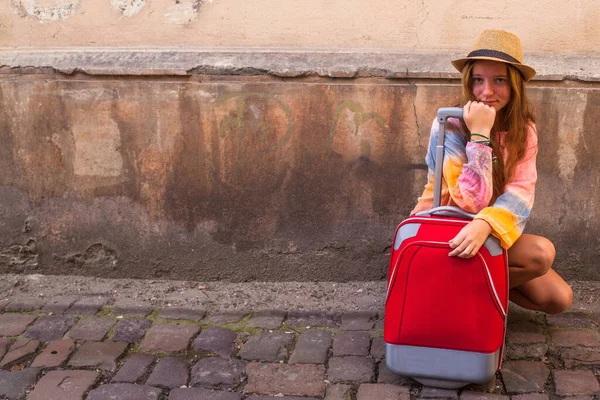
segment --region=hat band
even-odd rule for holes
[[[471,52],[467,55],[467,58],[478,57],[486,57],[497,58],[508,62],[521,64],[521,61],[520,61],[506,53],[500,51],[488,49],[481,49],[479,50],[475,50]]]

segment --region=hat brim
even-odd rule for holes
[[[505,60],[493,57],[478,56],[472,57],[458,59],[451,62],[454,67],[461,73],[466,63],[471,60],[487,60],[496,61],[512,65],[519,70],[522,74],[525,82],[527,82],[535,76],[536,72],[533,68],[523,64],[510,62]]]

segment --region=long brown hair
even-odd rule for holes
[[[528,126],[535,122],[527,97],[523,77],[518,69],[506,63],[508,79],[511,89],[510,99],[506,106],[497,112],[494,125],[492,129],[490,138],[494,153],[498,157],[493,166],[493,195],[490,205],[503,193],[505,186],[513,177],[517,163],[523,158],[527,147],[527,136]],[[462,70],[462,106],[469,100],[474,101],[472,71],[475,61],[469,61]],[[501,147],[499,132],[506,132],[505,136]],[[503,157],[502,147],[503,146],[507,154],[506,161]]]

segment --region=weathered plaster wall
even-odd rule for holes
[[[4,72],[0,79],[0,252],[0,271],[98,275],[106,277],[160,277],[181,279],[284,280],[354,280],[383,279],[386,271],[389,247],[395,226],[409,213],[425,181],[424,157],[429,126],[437,107],[452,103],[459,90],[456,80],[366,78],[346,80],[313,77],[288,80],[264,76],[121,77]],[[529,91],[537,111],[540,136],[539,181],[536,204],[528,229],[548,236],[558,245],[557,269],[568,279],[599,280],[595,261],[600,240],[598,153],[600,146],[594,138],[600,115],[600,89],[591,83],[537,81]]]
[[[6,0],[0,5],[0,272],[72,273],[110,277],[153,277],[248,280],[355,280],[384,278],[390,241],[396,224],[408,214],[424,183],[425,167],[423,163],[428,128],[437,107],[451,105],[458,91],[457,75],[448,62],[470,48],[476,35],[484,28],[501,28],[517,33],[522,39],[526,60],[539,71],[529,93],[539,113],[540,148],[538,196],[528,229],[548,236],[558,245],[557,269],[569,279],[600,279],[595,263],[599,243],[597,143],[600,67],[599,1],[585,0],[533,2],[509,1],[405,1],[311,0],[291,2],[266,0]]]
[[[41,48],[58,47],[138,47],[179,46],[183,47],[242,48],[265,47],[352,49],[386,49],[396,51],[432,51],[467,50],[473,43],[474,38],[483,28],[497,28],[511,30],[521,36],[526,53],[600,56],[600,33],[596,25],[600,17],[600,2],[593,0],[551,0],[542,2],[513,0],[499,1],[463,1],[325,0],[282,1],[264,0],[7,0],[0,3],[0,46]]]

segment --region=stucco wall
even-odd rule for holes
[[[429,127],[437,107],[452,104],[459,91],[457,79],[421,78],[377,78],[334,79],[325,77],[279,78],[267,75],[113,76],[57,73],[50,69],[14,68],[0,73],[0,215],[0,272],[70,273],[111,277],[152,277],[248,280],[355,280],[384,278],[394,227],[409,213],[425,181],[424,157]],[[600,243],[598,143],[594,138],[599,116],[600,91],[593,81],[533,81],[529,93],[537,111],[540,143],[537,201],[527,229],[548,236],[558,248],[556,269],[569,279],[599,280],[595,257]]]
[[[470,48],[476,35],[484,28],[499,28],[517,33],[522,39],[526,53],[600,56],[600,33],[596,25],[600,17],[600,3],[595,0],[554,0],[541,2],[513,0],[501,1],[467,1],[321,0],[287,1],[259,0],[7,0],[0,3],[0,46],[41,48],[58,47],[138,47],[176,46],[221,48],[228,47],[260,47],[352,49],[384,49],[398,51],[431,51],[464,50]]]
[[[527,229],[548,236],[558,246],[556,269],[568,279],[600,280],[596,265],[600,236],[597,127],[599,118],[600,72],[599,1],[583,0],[536,2],[343,1],[125,0],[7,0],[0,7],[0,271],[80,274],[110,277],[157,277],[205,280],[355,280],[384,279],[393,229],[411,210],[425,180],[424,156],[429,125],[437,108],[453,104],[459,91],[457,75],[448,62],[470,48],[476,35],[484,28],[501,28],[517,33],[522,39],[526,61],[539,71],[529,90],[537,113],[540,136],[539,177],[536,204]]]

